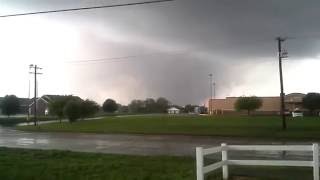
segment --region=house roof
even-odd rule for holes
[[[172,107],[167,110],[180,110],[180,109],[173,107]]]
[[[30,104],[31,100],[32,99],[26,98],[19,98],[20,107],[21,106],[28,106]]]
[[[37,98],[37,101],[41,100],[42,101],[47,104],[60,98],[70,96],[68,95],[44,95],[41,97]],[[34,98],[32,98],[31,100],[31,104],[30,102],[29,107],[31,107],[34,103]],[[81,99],[80,97],[76,96],[69,95],[75,98],[77,98]]]
[[[26,98],[18,98],[18,100],[20,104],[20,106],[28,106],[31,100],[32,99]],[[1,104],[4,98],[5,97],[0,97],[0,104]]]
[[[41,97],[44,101],[49,102],[53,101],[62,97],[64,97],[64,95],[44,95]]]

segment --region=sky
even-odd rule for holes
[[[320,62],[320,1],[316,0],[177,0],[172,2],[124,7],[14,17],[0,18],[0,97],[10,93],[22,97],[29,97],[29,83],[33,92],[33,78],[29,71],[29,64],[36,64],[43,68],[38,78],[38,86],[39,95],[48,94],[71,94],[101,102],[110,97],[122,104],[127,104],[134,99],[165,97],[175,104],[205,104],[210,96],[210,83],[208,74],[212,73],[216,88],[216,98],[223,98],[229,96],[278,96],[280,92],[276,36],[289,37],[283,44],[283,48],[288,51],[289,57],[283,61],[284,87],[286,94],[294,92],[320,92],[320,86],[318,82]],[[0,0],[0,15],[71,8],[138,2],[143,0]]]

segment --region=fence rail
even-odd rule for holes
[[[197,180],[204,180],[205,174],[206,174],[222,167],[222,176],[224,180],[227,180],[229,177],[228,169],[228,165],[234,165],[257,166],[286,166],[309,167],[313,168],[313,180],[319,180],[319,148],[317,143],[310,145],[228,145],[222,142],[221,146],[205,149],[201,147],[196,147],[196,156],[197,176]],[[228,151],[306,151],[313,152],[313,160],[311,161],[283,160],[236,160],[228,159]],[[221,152],[221,161],[210,165],[204,166],[204,156],[212,154],[218,153]]]

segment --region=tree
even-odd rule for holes
[[[128,113],[129,111],[129,107],[125,105],[118,104],[118,112],[121,113]]]
[[[158,98],[156,102],[157,106],[157,111],[161,113],[162,113],[166,112],[169,107],[170,102],[165,98],[163,97],[159,97],[161,98]]]
[[[152,98],[148,98],[145,100],[132,100],[130,104],[128,106],[130,112],[133,113],[162,113],[166,112],[169,106],[170,102],[166,99],[162,97],[161,97],[156,100],[156,101]]]
[[[104,112],[113,113],[118,109],[118,106],[115,100],[111,99],[107,99],[103,104],[103,110]]]
[[[67,102],[68,99],[65,97],[61,97],[49,103],[49,110],[50,114],[55,115],[58,117],[60,124],[62,121],[63,116],[64,118],[64,107]]]
[[[188,104],[186,105],[185,105],[184,109],[183,109],[185,113],[195,112],[194,111],[196,106],[194,105]]]
[[[132,100],[130,104],[128,105],[129,111],[129,112],[134,113],[143,113],[145,110],[145,101],[139,100]]]
[[[18,98],[14,95],[6,95],[3,100],[1,104],[2,113],[8,116],[9,117],[11,116],[9,115],[14,115],[18,113],[19,113],[20,109],[20,103]]]
[[[152,113],[156,112],[157,105],[155,100],[152,98],[147,98],[144,103],[145,107],[145,112],[148,113]]]
[[[82,99],[76,96],[69,95],[67,96],[61,96],[57,97],[52,101],[49,104],[49,113],[57,116],[61,124],[63,118],[65,117],[64,112],[64,108],[67,103],[72,100],[79,101],[83,101]]]
[[[236,101],[234,105],[235,107],[235,109],[240,110],[247,110],[248,115],[250,115],[250,112],[259,108],[262,106],[262,100],[259,98],[255,96],[250,96],[252,97],[239,97]]]
[[[67,117],[70,123],[74,122],[80,118],[81,116],[81,101],[77,100],[69,100],[64,107],[63,112],[65,116],[66,117]]]
[[[303,97],[302,104],[303,102],[303,107],[309,110],[311,114],[313,114],[315,110],[320,109],[320,94],[318,93],[308,93],[307,95]]]
[[[92,116],[98,112],[100,108],[98,104],[94,101],[87,99],[86,100],[81,102],[81,118],[83,118]]]
[[[207,107],[203,106],[200,106],[199,108],[200,114],[207,114],[208,110]]]

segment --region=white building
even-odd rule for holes
[[[179,114],[180,113],[180,109],[174,108],[176,107],[172,107],[167,110],[168,114]]]

